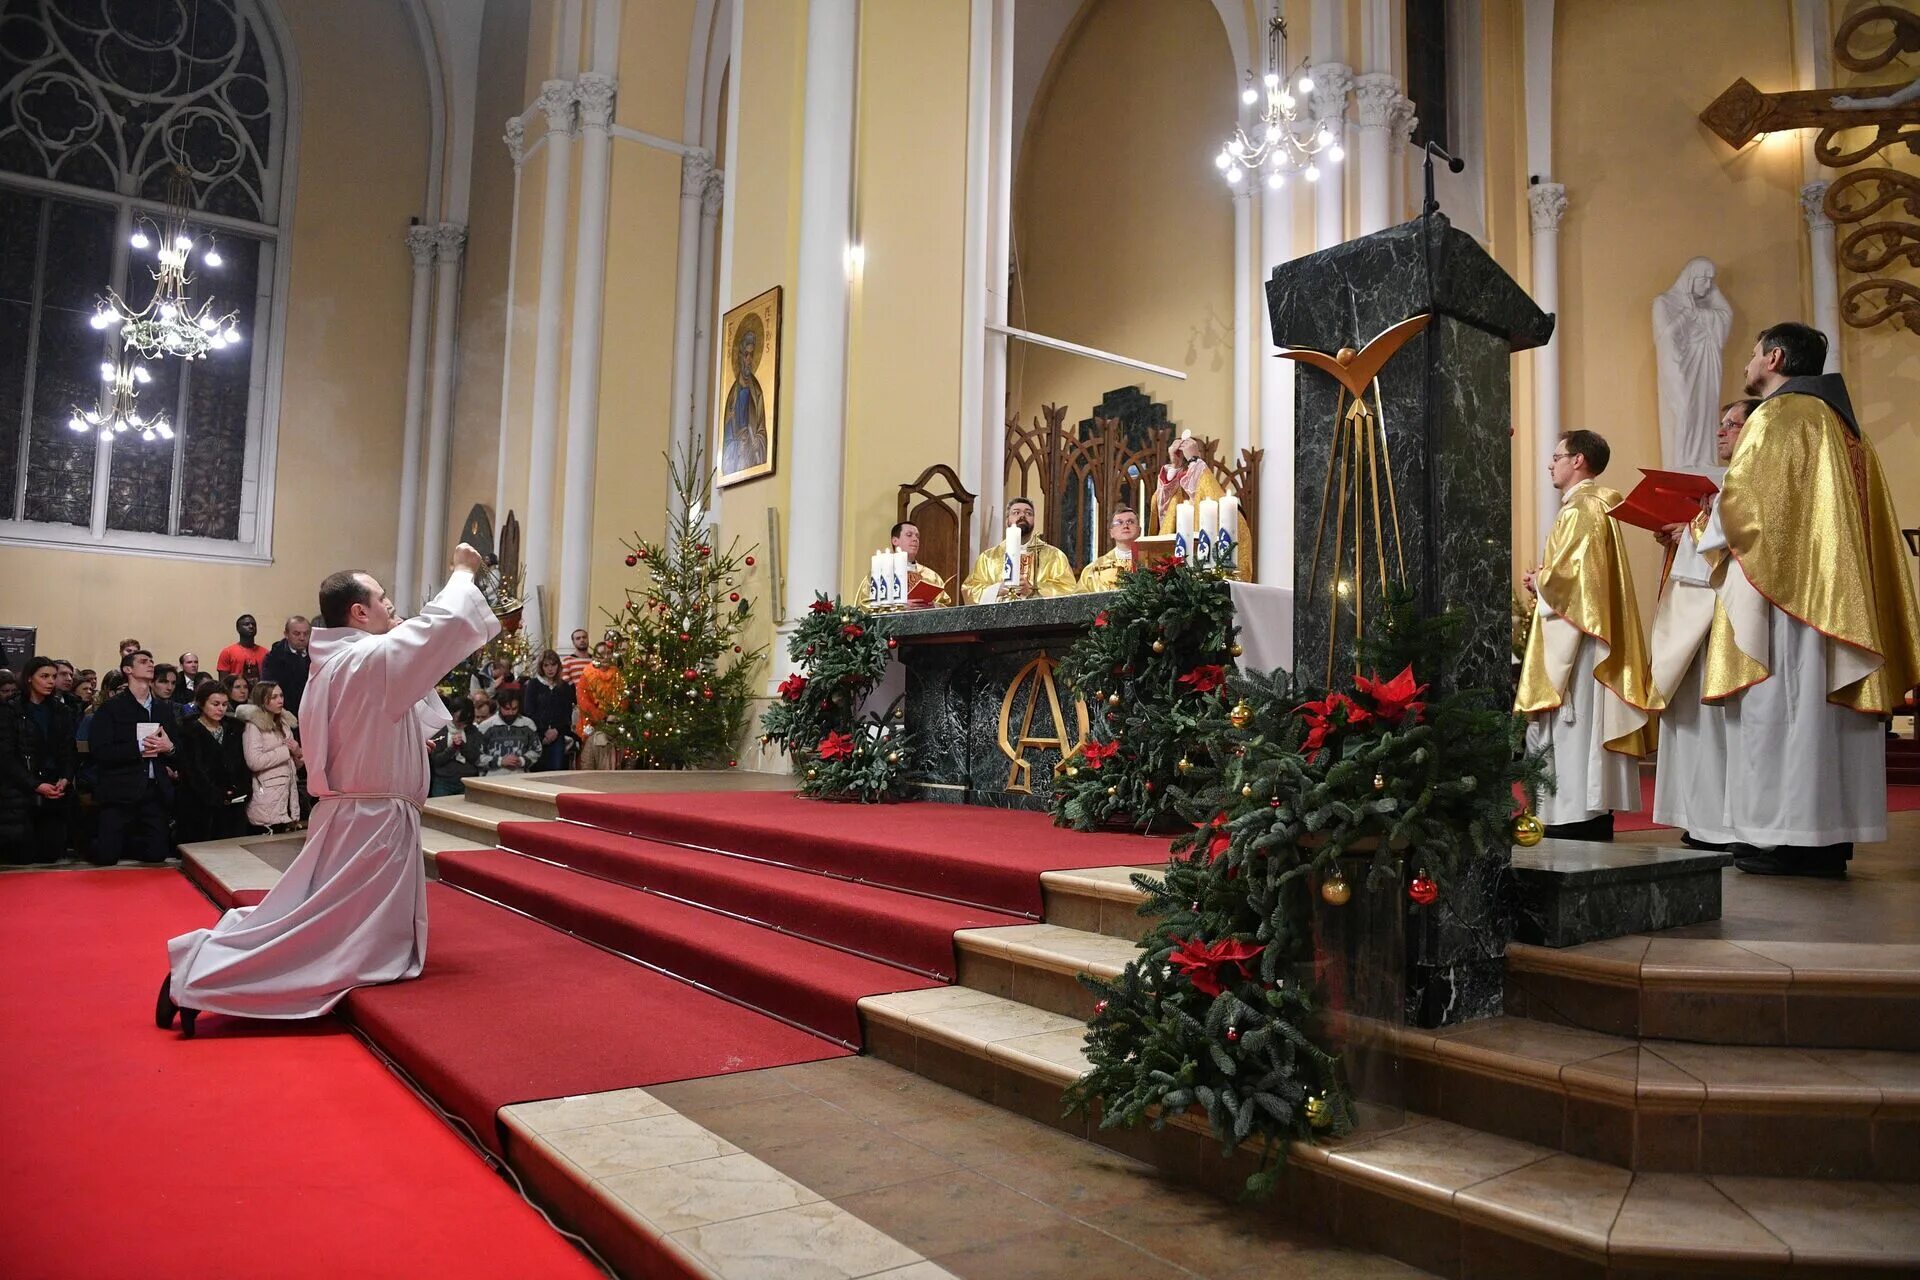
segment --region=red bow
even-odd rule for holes
[[[1224,686],[1226,679],[1223,666],[1215,664],[1200,665],[1180,677],[1176,682],[1190,686],[1195,693],[1205,693]]]
[[[1425,703],[1417,700],[1429,687],[1424,684],[1416,686],[1413,672],[1410,665],[1390,681],[1356,675],[1355,682],[1357,690],[1371,700],[1379,718],[1398,724],[1410,713],[1417,723],[1425,708]]]
[[[1083,745],[1082,755],[1089,769],[1097,770],[1101,768],[1103,762],[1115,756],[1119,750],[1118,741],[1102,742],[1090,740]]]
[[[824,760],[850,758],[853,753],[853,740],[848,734],[841,732],[831,732],[819,744],[817,751],[819,758]]]
[[[1169,957],[1169,963],[1183,972],[1197,990],[1210,997],[1217,997],[1224,989],[1225,982],[1234,976],[1230,970],[1237,968],[1241,976],[1253,977],[1245,962],[1260,957],[1263,949],[1260,945],[1225,939],[1209,944],[1193,938],[1179,941],[1179,950]]]
[[[786,678],[778,687],[781,695],[786,701],[797,701],[804,696],[808,682],[805,676],[795,673]]]

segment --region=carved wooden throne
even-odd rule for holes
[[[959,601],[959,585],[972,565],[970,535],[976,495],[965,489],[954,469],[944,464],[935,464],[927,468],[915,481],[899,485],[896,520],[913,522],[921,533],[920,563],[941,574],[948,583],[952,599]]]

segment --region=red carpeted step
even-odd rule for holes
[[[438,861],[442,884],[471,890],[558,927],[845,1043],[862,1043],[856,1001],[867,995],[942,985],[937,980],[702,909],[499,850],[439,854]]]
[[[446,1109],[462,1118],[491,1149],[501,1151],[494,1115],[510,1103],[618,1089],[841,1056],[846,1050],[823,1039],[595,948],[546,926],[442,885],[429,885],[429,951],[425,973],[417,980],[357,989],[342,1006],[363,1031]],[[487,857],[524,862],[511,854],[440,854],[444,859]]]
[[[1030,923],[1027,918],[793,868],[689,849],[570,823],[503,823],[498,834],[501,847],[558,863],[656,894],[667,894],[809,938],[950,979],[956,970],[953,937],[956,930]]]
[[[1169,840],[1124,833],[1078,833],[1054,827],[1044,813],[920,802],[875,806],[825,804],[786,793],[697,794],[693,793],[623,794],[562,793],[558,801],[560,818],[626,834],[747,856],[1038,917],[1042,910],[1040,874],[1047,870],[1165,862]]]

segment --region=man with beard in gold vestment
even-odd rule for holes
[[[1596,482],[1610,459],[1610,446],[1595,432],[1580,430],[1562,436],[1549,463],[1551,482],[1561,496],[1561,507],[1547,541],[1543,564],[1526,578],[1537,598],[1514,710],[1528,714],[1526,741],[1529,750],[1550,750],[1554,794],[1541,797],[1539,816],[1552,837],[1608,841],[1613,838],[1613,810],[1640,808],[1638,761],[1654,744],[1651,685],[1632,578],[1619,528],[1607,512],[1622,500],[1619,493]]]
[[[966,604],[990,603],[1002,600],[1068,595],[1076,593],[1077,583],[1066,555],[1034,533],[1036,511],[1032,502],[1023,496],[1008,502],[1006,514],[1008,529],[1017,528],[1031,566],[1031,573],[1025,581],[1005,583],[1005,543],[999,540],[982,552],[963,584],[963,599]]]
[[[1723,484],[1698,541],[1727,621],[1706,636],[1700,697],[1725,707],[1726,745],[1711,758],[1663,760],[1662,767],[1724,779],[1722,813],[1681,815],[1694,836],[1734,844],[1737,868],[1753,874],[1843,877],[1855,842],[1886,839],[1885,719],[1920,677],[1920,620],[1895,511],[1875,451],[1860,431],[1841,375],[1825,374],[1826,336],[1805,325],[1783,322],[1761,332],[1746,370],[1746,393],[1762,398],[1740,435]]]

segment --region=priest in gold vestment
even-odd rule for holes
[[[1537,599],[1514,708],[1529,715],[1526,738],[1529,750],[1550,749],[1555,792],[1540,799],[1540,816],[1551,836],[1610,841],[1614,811],[1640,808],[1638,762],[1654,745],[1651,681],[1630,569],[1618,526],[1608,513],[1621,496],[1596,482],[1611,456],[1605,440],[1589,430],[1564,434],[1550,462],[1550,476],[1563,504],[1548,538],[1542,566],[1527,577]]]
[[[1139,516],[1130,506],[1115,507],[1108,529],[1114,545],[1106,552],[1088,564],[1079,577],[1078,589],[1082,594],[1118,590],[1123,584],[1123,575],[1134,568],[1133,544],[1140,535]]]
[[[1034,533],[1035,509],[1030,500],[1020,497],[1009,502],[1007,509],[1007,526],[1018,528],[1032,566],[1030,580],[1010,585],[1005,584],[1005,542],[996,542],[981,553],[963,585],[963,601],[968,604],[997,602],[1005,598],[1026,598],[1075,594],[1077,584],[1070,563],[1063,552],[1047,543]]]
[[[1699,697],[1725,707],[1725,747],[1696,743],[1693,757],[1664,759],[1661,767],[1718,779],[1719,813],[1696,813],[1690,806],[1670,814],[1698,837],[1731,843],[1739,869],[1754,874],[1844,877],[1854,842],[1886,839],[1885,718],[1920,678],[1920,616],[1897,518],[1875,450],[1861,433],[1840,375],[1823,373],[1828,341],[1817,329],[1785,322],[1762,331],[1747,367],[1747,393],[1762,398],[1740,435],[1723,484],[1698,540],[1727,623],[1706,634]]]
[[[1206,461],[1202,444],[1187,432],[1169,444],[1169,461],[1159,469],[1153,501],[1153,534],[1167,536],[1176,532],[1177,509],[1182,505],[1191,504],[1195,509],[1195,527],[1198,527],[1198,503],[1209,499],[1217,501],[1228,494]],[[1234,576],[1241,581],[1253,581],[1251,569],[1253,545],[1246,519],[1242,515],[1236,522],[1237,567]]]
[[[940,593],[930,607],[946,607],[952,604],[944,579],[939,573],[918,562],[921,538],[918,526],[911,521],[900,521],[893,526],[890,535],[890,546],[893,551],[905,552],[908,557],[908,580],[905,587],[910,591],[916,583],[925,582],[938,589]],[[872,590],[870,581],[863,580],[857,592],[857,601],[863,608],[871,604]]]

